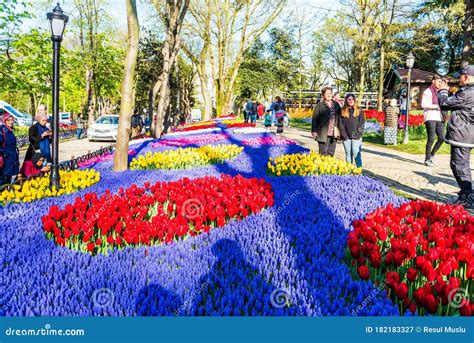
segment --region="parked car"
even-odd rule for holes
[[[29,115],[21,112],[17,110],[12,106],[6,102],[0,100],[0,117],[7,113],[11,114],[15,119],[15,124],[18,126],[31,126],[33,121],[33,118]]]
[[[72,114],[69,112],[59,112],[59,123],[61,124],[72,125]],[[52,125],[52,114],[48,114],[48,123],[49,121]]]
[[[89,141],[100,140],[111,140],[116,141],[117,137],[118,128],[119,120],[119,115],[112,114],[110,115],[103,115],[96,119],[94,123],[88,128],[87,134]]]

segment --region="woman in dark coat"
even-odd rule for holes
[[[319,149],[319,154],[325,156],[334,156],[336,148],[336,140],[340,137],[336,137],[336,131],[338,127],[338,122],[341,112],[341,107],[337,102],[333,100],[332,88],[326,87],[322,89],[322,101],[317,104],[313,113],[312,122],[312,136],[318,141]]]
[[[343,107],[341,113],[341,117],[339,121],[339,128],[341,137],[343,140],[346,156],[346,162],[351,163],[355,163],[358,168],[362,167],[361,147],[365,121],[363,111],[358,107],[355,96],[354,94],[347,94],[345,98]]]
[[[52,132],[46,125],[48,121],[46,114],[41,114],[34,118],[38,121],[29,128],[29,146],[25,157],[25,161],[31,160],[34,153],[41,153],[47,162],[52,163],[51,152],[51,140]]]
[[[6,184],[11,184],[13,176],[17,176],[19,173],[19,153],[16,145],[17,143],[15,135],[13,131],[14,117],[9,114],[3,115],[3,125],[0,126],[0,153],[3,157],[4,164],[2,169],[0,169],[0,187]]]

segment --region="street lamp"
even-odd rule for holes
[[[52,156],[53,162],[50,177],[50,186],[59,189],[60,180],[59,175],[59,166],[58,157],[59,149],[58,145],[59,137],[59,80],[60,58],[60,47],[66,24],[69,18],[66,14],[64,14],[58,2],[53,11],[47,13],[47,18],[50,22],[51,38],[53,45],[53,79],[52,88],[53,110],[52,112],[53,116],[53,123],[52,127],[53,131],[52,150]]]
[[[409,114],[411,107],[411,74],[413,66],[414,66],[415,58],[411,51],[409,53],[406,59],[406,66],[408,67],[408,71],[407,80],[408,78],[407,97],[406,112],[405,125],[404,138],[402,143],[406,145],[409,141]]]

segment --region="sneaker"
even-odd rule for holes
[[[434,159],[434,155],[432,155],[430,159],[431,163],[435,166],[437,165]]]
[[[428,159],[430,160],[425,160],[424,165],[427,166],[431,167],[435,167],[435,165],[432,160]]]

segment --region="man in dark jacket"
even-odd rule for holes
[[[449,87],[443,79],[442,85],[438,93],[438,98],[439,104],[442,110],[452,110],[452,115],[448,123],[448,127],[446,137],[446,142],[451,145],[451,159],[450,163],[453,174],[460,188],[459,197],[455,203],[463,205],[467,208],[474,209],[474,196],[472,188],[472,178],[470,166],[470,159],[471,151],[474,146],[474,65],[467,65],[460,70],[455,76],[459,78],[461,88],[459,92],[450,96],[448,93]]]
[[[138,112],[139,111],[135,111],[131,118],[131,122],[132,132],[131,138],[133,138],[137,136],[141,133],[143,125],[143,121],[141,117]]]

